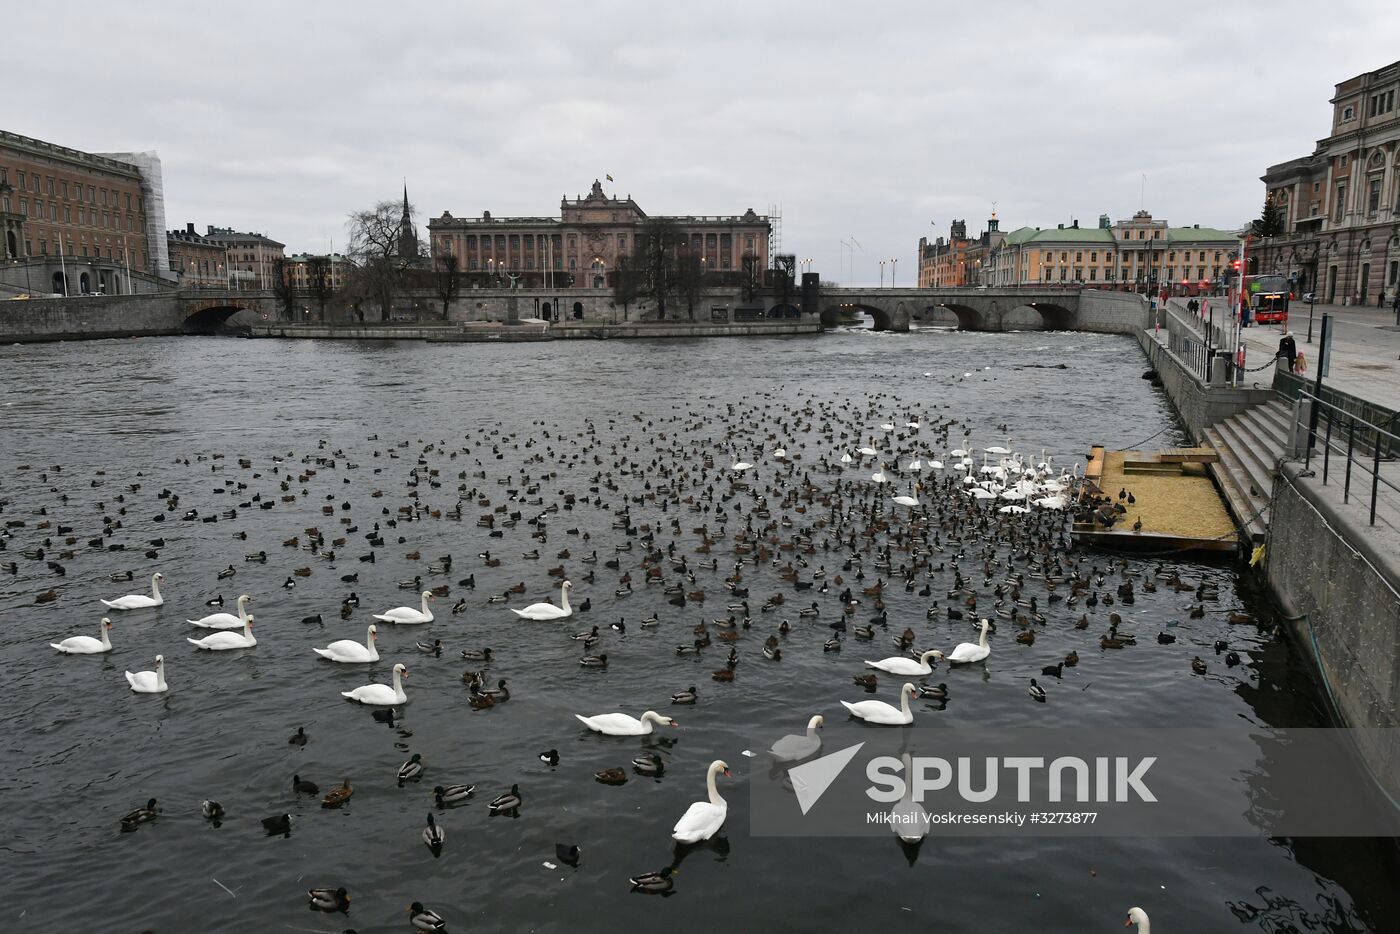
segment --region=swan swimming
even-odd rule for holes
[[[213,651],[233,650],[254,647],[258,643],[252,632],[253,617],[248,616],[244,618],[243,633],[226,630],[218,631],[200,639],[187,638],[187,642],[201,649]]]
[[[318,655],[334,662],[347,663],[367,663],[380,660],[377,648],[377,625],[369,624],[367,631],[366,643],[362,644],[348,639],[334,641],[325,648],[312,648]]]
[[[192,625],[204,628],[221,629],[244,628],[244,622],[248,617],[245,608],[247,603],[251,601],[251,596],[244,594],[237,599],[237,614],[222,612],[207,615],[198,620],[186,620]]]
[[[646,711],[640,719],[618,712],[585,717],[575,713],[575,717],[592,731],[615,736],[647,735],[653,733],[653,723],[674,726],[678,725],[676,721],[652,711]]]
[[[932,669],[929,663],[930,658],[942,658],[942,653],[937,650],[923,652],[917,661],[903,656],[890,657],[876,662],[866,660],[864,664],[869,667],[902,676],[926,676],[932,674]]]
[[[113,627],[109,618],[103,617],[100,623],[100,638],[95,638],[88,636],[76,636],[67,638],[58,643],[50,643],[51,647],[64,654],[97,654],[111,651],[112,647],[109,636],[109,630]]]
[[[99,600],[110,609],[126,610],[162,606],[164,602],[159,590],[159,584],[165,580],[163,573],[157,572],[151,577],[152,596],[136,594],[123,596],[111,601]]]
[[[726,762],[715,759],[708,768],[706,781],[709,800],[692,803],[673,828],[672,838],[681,843],[694,843],[711,838],[722,826],[727,816],[727,802],[718,794],[715,783],[716,775],[722,773],[727,777],[732,777]]]
[[[511,612],[515,613],[519,618],[541,621],[564,619],[570,617],[573,611],[569,603],[568,595],[572,587],[571,581],[565,580],[560,584],[561,590],[561,601],[559,607],[547,602],[536,603],[519,610],[511,608]]]
[[[387,610],[380,614],[375,614],[373,618],[387,623],[404,624],[421,624],[432,622],[434,617],[427,605],[432,598],[431,591],[423,591],[421,595],[422,599],[421,610],[406,606],[402,606]]]
[[[134,673],[126,670],[125,675],[132,691],[138,693],[165,693],[168,689],[165,679],[163,655],[157,655],[155,659],[155,671],[142,671]]]
[[[984,660],[989,656],[991,651],[988,642],[988,632],[990,624],[989,619],[983,618],[981,622],[981,633],[978,643],[959,643],[952,652],[942,657],[951,664],[969,664]]]
[[[777,762],[794,762],[807,758],[820,750],[822,741],[816,730],[822,727],[824,720],[821,715],[814,715],[809,721],[805,734],[789,734],[776,741],[769,749],[770,754]]]
[[[393,669],[393,686],[376,683],[360,686],[351,691],[341,693],[343,697],[362,704],[384,706],[393,706],[405,704],[408,700],[402,686],[402,679],[407,677],[406,665],[397,662]]]
[[[852,715],[869,723],[885,725],[906,725],[912,722],[913,716],[909,706],[909,698],[918,691],[912,683],[905,683],[900,690],[901,706],[897,708],[883,701],[871,700],[854,703],[840,701]]]

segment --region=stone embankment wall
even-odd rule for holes
[[[132,295],[0,301],[0,340],[15,342],[167,335],[180,333],[181,322],[177,298],[173,295]]]

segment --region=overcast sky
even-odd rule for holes
[[[163,160],[168,227],[214,224],[264,231],[296,251],[343,247],[347,213],[399,195],[403,178],[422,219],[442,214],[557,215],[560,196],[585,194],[595,177],[651,214],[729,214],[780,206],[782,247],[833,280],[876,282],[879,259],[898,258],[899,283],[913,283],[919,236],[945,235],[953,217],[979,233],[995,202],[1003,229],[1130,216],[1141,204],[1174,224],[1230,227],[1257,215],[1264,192],[1257,178],[1268,165],[1309,153],[1328,130],[1334,84],[1400,58],[1400,6],[1381,2],[995,2],[620,2],[450,3],[384,2],[191,4],[142,1],[138,4],[13,4],[4,11],[5,129],[89,151],[157,150]]]

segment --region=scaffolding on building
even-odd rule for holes
[[[781,251],[782,214],[780,204],[770,204],[768,211],[768,218],[772,229],[768,241],[769,247],[767,261],[767,268],[774,268],[775,259]]]

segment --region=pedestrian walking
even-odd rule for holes
[[[1195,315],[1199,313],[1200,305],[1199,301],[1195,298],[1191,298],[1188,302],[1187,306],[1189,312]]]
[[[1276,357],[1282,357],[1287,361],[1288,369],[1290,373],[1295,371],[1297,354],[1297,350],[1295,341],[1290,331],[1285,333],[1280,340],[1278,349],[1276,353]]]

